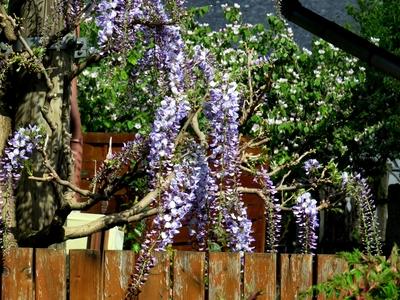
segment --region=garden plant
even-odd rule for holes
[[[362,174],[366,168],[355,163],[359,148],[350,146],[370,143],[379,124],[358,125],[356,117],[366,112],[357,106],[354,98],[365,86],[365,70],[357,61],[324,41],[315,40],[312,50],[300,49],[293,40],[290,28],[279,17],[268,16],[269,28],[243,23],[239,5],[223,6],[227,24],[220,30],[214,31],[206,24],[199,23],[195,17],[206,12],[206,8],[187,11],[183,1],[102,0],[97,2],[63,1],[22,1],[0,6],[0,50],[0,149],[3,153],[0,163],[0,198],[2,205],[3,251],[11,251],[16,246],[45,247],[116,226],[147,219],[136,267],[127,290],[127,299],[136,296],[155,262],[153,251],[165,251],[184,223],[189,223],[195,249],[206,251],[252,252],[253,246],[252,225],[242,200],[243,193],[254,193],[263,199],[267,223],[265,251],[276,252],[291,219],[295,224],[296,248],[299,253],[315,253],[318,242],[320,212],[328,209],[358,215],[355,233],[367,254],[381,254],[381,242],[371,190]],[[70,82],[80,75],[81,81],[80,103],[86,128],[127,130],[135,133],[135,140],[127,142],[121,152],[110,155],[96,172],[90,191],[75,186],[70,141]],[[100,201],[106,201],[127,184],[136,186],[129,207],[79,227],[65,227],[65,220],[72,211],[90,208]],[[79,42],[74,33],[80,23],[89,41],[97,43],[87,49],[87,57],[78,56]],[[241,173],[251,174],[258,188],[241,186]],[[256,156],[247,150],[255,147],[262,149]],[[78,202],[75,193],[81,194],[83,201]],[[365,158],[376,154],[364,151]],[[50,8],[53,15],[42,15]]]

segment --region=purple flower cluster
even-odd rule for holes
[[[159,63],[159,69],[167,71],[170,90],[173,96],[178,99],[183,97],[184,91],[184,84],[185,60],[184,42],[181,35],[179,26],[170,25],[168,26],[164,26],[160,35],[160,40],[156,47],[155,51],[158,63]]]
[[[192,208],[193,204],[197,202],[196,196],[199,192],[197,191],[201,177],[201,169],[199,166],[199,159],[203,159],[200,149],[193,145],[188,149],[192,150],[183,159],[180,163],[175,165],[173,171],[175,175],[166,191],[162,192],[160,204],[162,211],[157,215],[153,221],[151,230],[147,234],[136,264],[136,271],[132,278],[133,283],[130,287],[130,294],[135,295],[148,276],[148,272],[154,265],[154,259],[151,258],[153,250],[160,251],[165,251],[167,246],[172,243],[174,237],[182,226],[182,222],[188,214]]]
[[[155,266],[157,261],[153,255],[154,247],[154,236],[150,231],[146,236],[145,240],[141,246],[141,249],[135,265],[135,272],[131,274],[126,296],[125,299],[136,299],[140,292],[140,287],[147,281],[149,274],[149,270]]]
[[[161,105],[157,110],[152,130],[150,134],[150,153],[148,157],[149,163],[150,175],[156,180],[156,174],[163,176],[172,171],[171,163],[175,148],[175,140],[179,132],[181,120],[187,115],[189,107],[186,102],[181,102],[177,103],[176,99],[171,97],[167,97],[161,101]]]
[[[195,200],[192,204],[192,210],[190,216],[191,217],[189,225],[189,233],[191,237],[195,238],[200,251],[203,251],[207,249],[208,237],[208,228],[210,221],[209,208],[211,207],[213,212],[217,211],[214,205],[217,189],[217,187],[213,178],[210,173],[209,166],[204,152],[199,152],[198,157],[199,179],[198,185],[195,191]]]
[[[10,181],[15,184],[20,178],[21,176],[21,171],[23,170],[25,161],[27,161],[31,156],[33,151],[39,144],[42,138],[39,127],[35,125],[30,125],[25,128],[21,128],[17,131],[14,134],[7,142],[8,146],[5,148],[3,157],[0,160],[0,182],[6,183]]]
[[[296,203],[293,208],[293,211],[298,228],[298,238],[301,249],[301,253],[309,254],[316,249],[317,241],[317,235],[316,230],[319,225],[318,222],[318,215],[317,204],[316,200],[311,198],[311,194],[307,192],[297,198]]]
[[[238,121],[239,117],[238,113],[239,109],[239,99],[237,89],[237,84],[233,82],[228,83],[226,76],[221,87],[210,89],[210,100],[205,103],[204,112],[211,124],[211,130],[210,134],[211,140],[210,146],[212,153],[211,158],[213,165],[218,171],[218,177],[223,180],[228,186],[234,183],[227,181],[234,178],[238,171],[239,139]]]
[[[265,211],[264,213],[267,221],[265,248],[266,252],[276,252],[281,233],[281,208],[279,199],[275,197],[276,192],[277,194],[276,188],[266,170],[262,168],[261,170],[254,179],[255,182],[259,182],[262,186],[265,199],[264,207]]]
[[[150,137],[150,153],[149,157],[150,167],[150,172],[153,177],[160,171],[162,176],[171,170],[170,164],[175,148],[175,140],[179,132],[181,122],[187,115],[190,109],[190,106],[185,95],[184,82],[185,58],[184,45],[178,26],[163,26],[161,33],[160,40],[156,46],[157,60],[161,64],[161,68],[167,72],[168,79],[171,96],[166,96],[162,101],[156,113],[155,119]],[[162,9],[158,8],[161,14]]]
[[[231,192],[227,191],[226,190],[223,201],[220,205],[226,203],[230,206],[222,208],[223,216],[223,224],[228,235],[227,240],[227,245],[230,250],[234,252],[252,252],[253,248],[250,244],[255,240],[252,236],[252,225],[251,221],[247,218],[247,213],[239,194],[236,190]]]
[[[181,122],[188,114],[190,107],[185,94],[184,79],[184,74],[186,67],[184,44],[180,34],[180,30],[177,26],[163,25],[157,32],[156,45],[153,52],[157,62],[157,67],[165,74],[168,81],[169,92],[161,102],[157,110],[149,138],[149,172],[152,179],[152,188],[157,188],[162,179],[170,174],[174,175],[168,189],[162,192],[156,203],[163,211],[155,217],[150,231],[142,248],[136,269],[136,273],[133,277],[133,283],[130,294],[136,293],[144,281],[146,275],[154,262],[151,258],[151,250],[157,250],[162,251],[170,244],[182,225],[182,221],[191,209],[196,196],[196,189],[198,185],[200,173],[198,149],[189,147],[192,151],[185,155],[180,163],[173,162],[175,155],[176,139],[179,133]],[[153,1],[153,11],[161,21],[168,21],[161,1]]]
[[[188,164],[188,162],[175,166],[174,172],[175,176],[171,183],[169,188],[162,196],[162,213],[157,216],[154,220],[155,228],[160,234],[160,241],[157,246],[156,250],[161,251],[165,250],[166,246],[172,243],[174,237],[182,226],[182,222],[192,207],[192,204],[195,200],[195,188],[197,187],[199,179],[199,169],[197,166]]]
[[[358,216],[359,218],[358,228],[362,243],[367,253],[373,255],[381,255],[381,238],[377,218],[375,212],[375,205],[366,179],[359,174],[353,175],[348,175],[346,172],[346,176],[342,176],[343,181],[342,184],[346,192],[347,196],[351,198],[355,202]]]
[[[223,227],[228,235],[227,240],[227,247],[233,251],[252,251],[251,244],[254,240],[251,234],[251,223],[248,218],[240,196],[236,189],[238,182],[237,177],[240,173],[238,166],[239,146],[239,94],[237,90],[237,84],[234,82],[230,82],[226,75],[222,76],[222,83],[215,83],[215,71],[207,60],[208,53],[197,46],[195,50],[194,62],[202,70],[210,88],[210,96],[209,100],[205,102],[203,111],[210,124],[210,142],[209,146],[211,153],[208,161],[211,167],[210,176],[214,179],[207,181],[209,185],[209,190],[214,190],[219,192],[215,199],[210,204],[211,227],[216,228]]]
[[[314,159],[310,159],[305,162],[303,167],[307,175],[309,175],[316,172],[316,171],[322,167],[318,160]]]
[[[77,21],[79,21],[78,19],[82,11],[83,1],[79,0],[62,0],[59,2],[62,7],[58,13],[62,16],[66,18],[65,19],[67,26],[74,26]]]
[[[167,13],[161,0],[101,0],[97,6],[96,17],[96,23],[99,28],[98,36],[98,40],[100,47],[104,52],[115,51],[119,52],[130,50],[136,42],[139,35],[144,36],[146,41],[151,36],[157,35],[161,28],[161,38],[171,35],[167,31],[179,31],[178,26],[167,26],[171,20]],[[176,2],[178,8],[183,6],[184,1],[180,0]],[[178,45],[175,41],[167,45]],[[161,53],[165,48],[160,47]]]
[[[99,28],[98,36],[98,40],[100,47],[104,52],[113,51],[128,51],[135,43],[138,32],[145,32],[145,28],[139,24],[141,19],[144,21],[145,16],[148,15],[147,11],[149,8],[145,5],[143,0],[101,0],[97,6],[96,17],[96,24]]]

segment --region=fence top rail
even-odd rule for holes
[[[272,299],[296,299],[300,292],[346,269],[346,264],[335,255],[316,255],[253,253],[239,253],[175,251],[155,253],[157,265],[149,271],[149,276],[138,299],[195,299],[255,299],[259,300]],[[66,300],[93,299],[97,300],[110,299],[123,300],[135,266],[135,254],[128,250],[106,250],[102,252],[95,250],[70,250],[68,255],[64,249],[17,248],[4,255],[4,269],[1,279],[1,299],[55,299]]]

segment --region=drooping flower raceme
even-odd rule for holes
[[[252,232],[252,223],[248,218],[246,209],[243,204],[240,194],[236,191],[229,192],[229,190],[225,192],[225,195],[221,202],[221,205],[228,204],[227,206],[222,208],[223,216],[223,224],[228,235],[227,239],[228,241],[227,245],[230,250],[234,252],[252,252],[254,248],[250,245],[254,240],[251,234]]]
[[[30,125],[25,128],[21,128],[17,131],[14,134],[8,141],[7,144],[8,146],[5,148],[3,157],[0,160],[0,182],[6,183],[10,181],[14,184],[20,179],[21,175],[21,171],[23,170],[25,161],[27,161],[31,156],[33,151],[39,144],[43,136],[40,133],[40,128],[35,125]]]
[[[195,239],[198,246],[198,250],[203,251],[208,248],[208,228],[210,221],[209,208],[214,206],[217,188],[215,181],[211,175],[205,152],[199,152],[198,158],[199,178],[197,187],[195,191],[195,200],[192,204],[191,214],[190,212],[189,232],[190,236]]]
[[[293,208],[293,211],[298,229],[298,241],[300,245],[301,249],[301,253],[309,254],[313,252],[316,248],[317,242],[317,235],[316,230],[319,226],[318,221],[318,215],[317,204],[316,200],[311,198],[311,195],[308,191],[297,198],[296,203]]]
[[[172,241],[174,236],[178,233],[184,219],[190,209],[195,198],[195,193],[200,172],[197,156],[198,150],[194,149],[180,160],[179,165],[176,161],[176,140],[178,136],[182,120],[187,116],[190,110],[190,106],[185,94],[184,77],[186,65],[184,46],[179,27],[171,25],[161,25],[156,31],[155,44],[153,51],[157,66],[161,74],[165,75],[168,89],[164,98],[157,109],[151,132],[149,136],[149,149],[148,162],[152,188],[159,188],[165,179],[172,175],[172,179],[167,190],[161,192],[153,205],[158,207],[162,210],[154,219],[138,258],[135,275],[133,274],[128,293],[128,298],[137,294],[141,286],[145,282],[149,269],[154,265],[153,250],[163,251]],[[163,22],[168,20],[161,1],[152,1],[153,9],[159,19]]]
[[[354,201],[356,207],[359,220],[358,221],[358,228],[362,243],[367,254],[374,255],[381,255],[381,234],[380,236],[378,221],[375,212],[375,206],[367,180],[359,174],[354,175],[345,173],[342,177],[342,185],[346,193],[347,197]]]
[[[99,28],[98,37],[98,43],[102,52],[109,52],[114,51],[118,53],[122,51],[129,51],[136,42],[138,34],[142,34],[146,35],[148,32],[148,28],[140,23],[150,22],[150,19],[152,10],[151,5],[154,1],[132,0],[101,0],[97,6],[96,17],[96,24]]]
[[[214,179],[207,182],[210,184],[209,190],[217,190],[216,199],[210,204],[210,215],[212,219],[212,227],[217,228],[222,226],[227,234],[227,247],[233,251],[252,251],[251,243],[254,240],[251,234],[251,223],[248,218],[246,210],[241,200],[241,195],[237,192],[239,170],[238,166],[239,148],[239,95],[237,91],[237,84],[234,82],[230,82],[227,76],[223,75],[221,83],[216,83],[214,70],[207,60],[208,53],[197,47],[195,51],[194,61],[201,69],[210,88],[209,92],[210,94],[208,101],[205,102],[203,111],[210,124],[210,142],[209,146],[211,153],[208,161],[211,168],[210,174]]]
[[[281,207],[279,201],[279,199],[275,196],[277,192],[276,188],[266,170],[264,168],[259,171],[256,177],[255,175],[254,181],[261,184],[263,193],[265,198],[264,207],[265,211],[264,212],[266,219],[267,225],[266,223],[265,248],[266,252],[276,252],[281,232]]]
[[[153,221],[151,229],[147,234],[136,265],[136,271],[132,277],[132,284],[128,291],[130,295],[136,295],[148,275],[149,269],[156,263],[152,257],[152,251],[164,251],[168,245],[172,243],[174,237],[179,231],[182,226],[182,223],[196,201],[197,190],[201,176],[201,168],[198,167],[200,158],[204,155],[199,147],[193,145],[189,147],[189,152],[179,164],[174,165],[173,170],[174,176],[167,190],[162,193],[160,203],[161,212],[157,215]]]
[[[160,40],[156,45],[158,61],[162,69],[167,72],[167,76],[171,95],[166,97],[162,100],[159,108],[157,109],[155,119],[150,137],[150,148],[149,163],[151,176],[154,178],[157,172],[161,171],[161,177],[167,174],[171,169],[170,163],[175,149],[175,140],[178,135],[181,121],[187,116],[190,110],[190,105],[185,94],[184,83],[184,74],[186,67],[184,44],[178,26],[165,25],[161,31]]]

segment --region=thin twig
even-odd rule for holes
[[[200,129],[198,121],[198,115],[201,110],[201,108],[199,108],[195,113],[192,119],[191,120],[191,126],[194,131],[199,139],[201,145],[206,147],[207,145],[207,139],[205,135]]]
[[[303,158],[312,153],[315,153],[315,150],[311,150],[304,153],[296,159],[295,160],[277,167],[275,169],[268,173],[269,176],[272,176],[276,174],[282,170],[289,167],[294,166],[300,163],[303,159]]]

